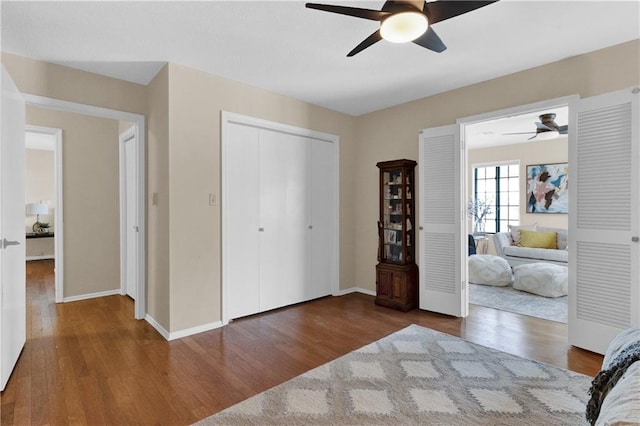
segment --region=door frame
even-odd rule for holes
[[[146,123],[144,115],[84,104],[29,94],[23,94],[27,106],[32,106],[110,119],[134,122],[134,127],[138,146],[137,157],[138,187],[137,208],[138,228],[138,268],[137,297],[134,303],[135,319],[144,319],[146,314],[146,216],[146,194],[145,190],[146,184]]]
[[[127,233],[132,229],[127,222],[127,189],[129,184],[126,179],[126,166],[125,143],[130,140],[134,139],[135,148],[138,149],[138,140],[136,137],[135,125],[119,134],[119,190],[120,212],[120,283],[122,295],[127,295],[127,268],[129,263],[127,245]],[[139,266],[137,252],[135,262]],[[136,175],[138,166],[136,162]],[[139,231],[138,225],[136,230]],[[136,276],[138,275],[136,270]]]
[[[54,295],[56,304],[64,302],[64,238],[63,179],[63,138],[61,129],[27,124],[25,127],[25,132],[38,133],[50,135],[55,138],[54,145],[54,179],[55,203],[56,209],[54,217]]]
[[[470,116],[459,118],[455,121],[460,127],[460,135],[462,146],[464,159],[462,164],[461,177],[461,188],[463,199],[466,203],[468,192],[472,188],[467,188],[468,176],[468,145],[466,142],[466,126],[477,123],[511,116],[524,114],[539,110],[568,106],[573,102],[581,98],[576,94],[537,102],[536,102]],[[465,236],[469,233],[467,215],[463,213],[461,220],[461,234]],[[468,289],[468,272],[466,267],[463,263],[467,261],[467,256],[463,256],[459,268],[466,273],[463,277],[465,285]],[[467,298],[466,304],[468,309],[469,302]]]

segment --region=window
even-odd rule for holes
[[[483,201],[487,203],[491,206],[491,213],[487,215],[485,223],[485,232],[491,233],[508,231],[508,225],[518,225],[520,208],[519,203],[519,191],[520,187],[519,172],[520,167],[518,163],[508,164],[493,165],[478,167],[474,167],[474,200],[477,202]]]

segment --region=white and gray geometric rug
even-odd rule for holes
[[[473,304],[484,306],[496,309],[540,318],[567,324],[568,310],[568,300],[567,296],[552,298],[544,297],[513,289],[512,286],[502,287],[474,284],[469,283],[469,302]]]
[[[203,420],[198,425],[395,425],[586,425],[585,410],[591,377],[525,359],[469,342],[459,338],[415,325],[406,328],[264,392]]]

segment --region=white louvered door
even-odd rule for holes
[[[418,162],[420,181],[420,219],[419,240],[420,258],[419,263],[420,269],[419,308],[459,317],[466,317],[468,313],[466,289],[461,277],[466,269],[460,267],[463,246],[461,235],[461,197],[460,174],[461,148],[458,125],[421,130],[419,140],[419,158]]]
[[[569,158],[571,182],[569,212],[569,313],[568,326],[569,344],[603,354],[608,344],[617,333],[631,325],[640,325],[640,203],[640,178],[639,89],[630,89],[576,101],[570,105],[569,138]]]

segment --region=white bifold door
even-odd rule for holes
[[[570,105],[569,136],[570,196],[569,213],[569,344],[603,354],[608,344],[617,333],[630,326],[640,324],[640,139],[639,126],[640,116],[639,103],[640,89],[636,88],[579,100]]]
[[[461,262],[465,246],[461,230],[461,163],[464,159],[457,125],[421,130],[419,137],[419,160],[420,186],[419,209],[420,213],[419,244],[420,256],[419,264],[420,270],[419,305],[420,309],[461,317],[467,317],[466,262]]]
[[[1,84],[2,88],[1,105],[0,172],[0,390],[4,390],[26,340],[25,236],[24,220],[25,216],[25,101],[3,66],[2,69]]]
[[[308,136],[303,132],[267,127],[269,122],[257,121],[263,125],[247,124],[241,120],[223,119],[223,260],[223,300],[227,300],[222,319],[228,320],[332,294],[335,280],[335,245],[337,237],[336,225],[335,144],[330,140]]]

